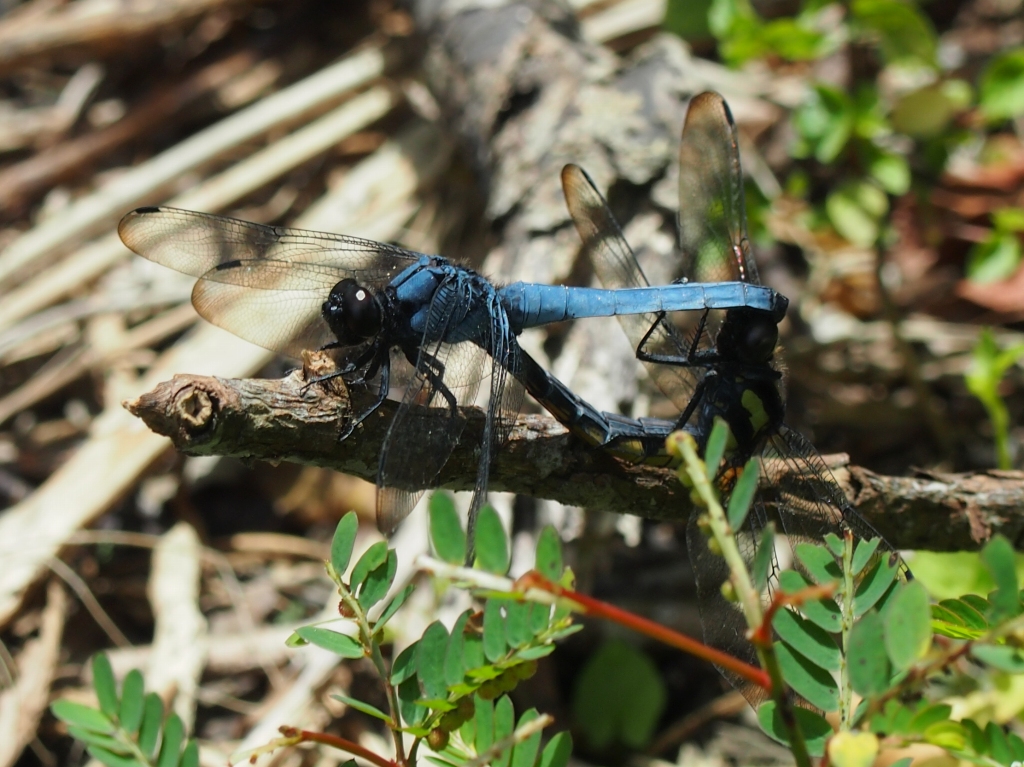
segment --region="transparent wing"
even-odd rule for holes
[[[563,192],[572,218],[583,243],[584,254],[590,260],[601,283],[608,289],[646,287],[649,283],[637,259],[603,198],[588,175],[578,166],[570,164],[564,167],[562,173]],[[685,357],[689,348],[685,335],[670,323],[653,314],[617,316],[635,349],[643,342],[646,351],[660,355]],[[692,397],[703,370],[644,363],[650,376],[680,410],[684,410]]]
[[[828,532],[841,536],[847,528],[857,540],[876,538],[882,540],[878,550],[888,553],[902,573],[909,574],[909,570],[892,546],[885,541],[875,528],[856,511],[815,448],[803,435],[783,425],[769,440],[762,453],[762,466],[766,481],[764,497],[779,519],[781,528],[793,543],[803,541],[820,544]]]
[[[829,532],[841,537],[848,528],[856,540],[880,538],[879,553],[889,558],[888,566],[896,567],[905,579],[911,576],[909,570],[898,554],[863,517],[855,511],[813,445],[797,432],[783,426],[767,442],[762,452],[758,494],[743,529],[737,533],[737,542],[748,569],[753,562],[764,530],[770,521],[775,523],[777,532],[785,534],[790,546],[803,542],[821,544]],[[757,654],[746,636],[747,624],[738,605],[725,599],[721,588],[730,574],[721,555],[708,551],[707,536],[699,529],[695,513],[688,522],[687,545],[695,576],[705,643],[758,666]],[[751,686],[735,675],[719,669],[755,708],[765,697],[765,691]],[[765,600],[778,586],[779,563],[773,550]]]
[[[136,253],[154,262],[197,277],[202,277],[212,270],[239,261],[302,263],[319,269],[332,276],[331,286],[347,276],[368,287],[378,287],[388,282],[399,272],[420,258],[420,254],[382,243],[348,236],[263,225],[214,215],[165,207],[146,207],[128,213],[120,222],[118,232],[125,245]],[[279,276],[272,270],[264,274],[258,263],[249,263],[251,273],[249,288],[280,289]]]
[[[234,269],[217,269],[213,279],[200,279],[192,290],[192,303],[197,312],[206,320],[242,338],[265,348],[299,358],[303,349],[316,350],[336,339],[321,315],[321,306],[333,285],[318,284],[305,288],[296,287],[304,271],[301,265],[261,261],[263,278],[278,270],[294,288],[271,290],[253,290],[248,284],[251,274],[244,265]]]
[[[746,226],[743,179],[741,171],[736,127],[727,104],[719,94],[705,91],[691,100],[683,130],[679,158],[679,234],[684,263],[684,275],[692,282],[712,282],[734,280],[759,283],[756,267],[750,254]]]
[[[473,404],[479,390],[480,375],[478,366],[486,362],[483,352],[473,344],[467,342],[455,345],[437,344],[419,353],[415,375],[409,383],[402,401],[382,444],[378,474],[377,517],[378,528],[385,534],[391,534],[408,515],[424,492],[423,488],[435,485],[442,470],[465,429],[467,419],[458,408]]]

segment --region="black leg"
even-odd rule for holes
[[[417,348],[403,348],[406,357],[418,372],[426,376],[428,382],[436,393],[440,394],[446,401],[453,414],[457,411],[457,401],[454,395],[443,381],[445,366],[434,356]]]
[[[379,387],[377,396],[371,405],[347,424],[338,437],[339,442],[347,438],[364,420],[375,412],[380,407],[387,397],[390,386],[390,359],[386,353],[372,364],[379,366],[381,374]]]
[[[683,429],[685,425],[690,419],[703,398],[706,387],[707,378],[705,375],[701,380],[695,389],[685,409],[675,424],[675,430]]]

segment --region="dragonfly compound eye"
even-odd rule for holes
[[[354,279],[346,278],[335,285],[323,307],[324,317],[341,342],[347,344],[359,343],[377,335],[381,329],[381,317],[380,308],[370,290],[361,286]]]

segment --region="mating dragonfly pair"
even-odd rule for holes
[[[777,356],[778,327],[789,300],[761,284],[749,250],[736,129],[727,105],[717,93],[703,93],[691,101],[681,141],[679,230],[683,269],[676,284],[652,287],[596,186],[580,168],[569,164],[561,176],[569,211],[604,290],[516,283],[498,289],[478,273],[444,259],[352,237],[273,227],[171,208],[141,208],[124,217],[118,230],[127,247],[151,260],[199,278],[191,301],[202,317],[253,343],[297,357],[303,349],[336,349],[340,372],[349,384],[376,384],[374,403],[347,423],[343,438],[384,401],[392,385],[392,354],[400,355],[413,367],[402,400],[381,447],[376,518],[382,531],[391,532],[413,508],[424,488],[434,484],[466,426],[458,407],[474,403],[484,380],[490,383],[485,425],[470,515],[471,524],[485,497],[491,457],[507,437],[522,404],[524,388],[586,443],[633,462],[666,462],[665,439],[676,428],[691,431],[703,451],[716,416],[726,420],[736,441],[725,468],[742,466],[754,454],[762,455],[761,498],[746,521],[751,548],[772,515],[790,538],[816,541],[848,530],[860,538],[879,537],[872,527],[856,513],[811,444],[783,424],[784,406]],[[520,347],[515,337],[527,328],[568,319],[616,315],[656,383],[681,410],[678,420],[634,419],[598,411],[549,374]],[[692,518],[687,534],[707,643],[745,659],[752,655],[742,616],[723,599],[724,563],[709,551]],[[689,334],[670,320],[680,311],[700,317]]]

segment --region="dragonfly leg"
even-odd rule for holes
[[[330,373],[312,378],[301,388],[302,394],[311,386],[331,380],[338,377],[347,375],[363,367],[379,358],[379,344],[375,343],[366,350],[354,361],[348,363],[343,367]],[[376,372],[376,366],[372,374],[365,374],[350,383],[362,384]],[[317,351],[325,351],[334,348],[341,348],[341,344],[333,343],[322,347]]]
[[[372,367],[381,369],[380,382],[377,397],[364,411],[350,421],[340,432],[338,438],[339,442],[347,438],[364,420],[375,412],[382,405],[386,398],[390,387],[390,359],[386,352],[373,360]]]
[[[682,429],[690,419],[703,398],[706,389],[707,379],[705,375],[697,385],[685,409],[680,416],[675,425],[676,430]]]
[[[454,394],[443,381],[445,370],[444,364],[433,355],[414,347],[403,350],[407,358],[417,371],[426,378],[432,389],[430,400],[433,399],[434,394],[440,394],[445,400],[453,415],[456,413],[458,404]]]

